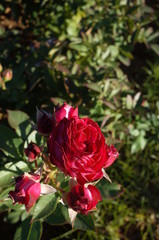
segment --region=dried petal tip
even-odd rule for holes
[[[102,170],[103,174],[103,178],[104,176],[111,184],[112,182],[109,176],[103,168]]]
[[[70,208],[68,210],[69,217],[71,222],[72,228],[74,227],[74,223],[77,215],[77,212]]]
[[[41,184],[41,195],[45,195],[52,194],[56,192],[56,189],[51,186],[47,184]]]

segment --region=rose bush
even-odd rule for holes
[[[31,208],[32,208],[37,200],[40,196],[41,190],[41,184],[39,183],[40,179],[40,175],[33,173],[24,173],[24,174],[16,178],[15,179],[16,183],[15,187],[15,191],[10,191],[9,194],[10,198],[13,200],[13,204],[17,203],[21,204],[25,204],[25,206],[28,213]]]
[[[57,203],[61,201],[64,205],[68,205],[67,209],[69,218],[68,223],[70,220],[73,227],[78,212],[79,213],[86,215],[91,211],[95,210],[98,202],[102,200],[100,192],[96,186],[97,182],[94,181],[100,180],[103,176],[108,180],[111,181],[104,169],[110,166],[115,161],[119,154],[116,148],[112,145],[108,146],[105,141],[105,138],[96,122],[89,118],[80,118],[78,115],[78,108],[75,108],[65,103],[61,106],[56,108],[52,115],[42,110],[37,110],[37,126],[33,129],[46,138],[40,137],[41,141],[41,146],[39,147],[35,142],[30,142],[24,152],[27,157],[29,162],[35,161],[35,166],[31,168],[34,173],[26,173],[16,178],[15,190],[9,192],[9,197],[13,200],[13,204],[17,203],[26,205],[25,206],[28,213],[33,206],[41,195],[43,198],[38,201],[39,207],[35,207],[36,211],[33,211],[33,220],[49,216],[51,208]],[[63,171],[62,178],[59,180],[59,169]],[[43,163],[38,164],[38,158],[41,156]],[[69,184],[69,189],[64,187],[63,182]],[[65,179],[64,174],[70,176]],[[46,146],[43,140],[48,141]],[[50,202],[43,200],[50,199]],[[50,196],[42,196],[52,194]],[[41,210],[44,206],[46,204],[45,208]]]
[[[52,133],[49,138],[48,143],[48,151],[50,154],[50,158],[51,162],[55,165],[67,175],[77,179],[80,184],[83,184],[87,182],[91,182],[103,178],[103,173],[102,169],[107,167],[111,165],[115,160],[118,156],[118,153],[114,146],[108,147],[105,141],[104,135],[102,133],[97,123],[92,120],[88,118],[79,118],[76,116],[69,119],[64,117],[57,125]]]
[[[98,202],[102,200],[99,190],[94,186],[90,185],[87,188],[78,184],[71,188],[71,189],[67,196],[67,200],[69,207],[70,207],[75,211],[79,213],[86,214],[87,214],[91,211],[96,209],[96,206]]]

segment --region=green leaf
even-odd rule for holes
[[[101,89],[98,83],[94,83],[90,82],[91,83],[85,83],[84,86],[85,86],[91,90],[95,91],[96,92],[101,93],[102,90]]]
[[[57,206],[57,207],[54,212],[45,219],[46,222],[51,225],[60,225],[65,224],[70,222],[69,218],[68,211],[67,207],[60,203]]]
[[[110,199],[115,198],[121,195],[124,191],[124,190],[120,184],[116,183],[111,183],[107,181],[104,179],[103,179],[99,181],[96,186],[99,190],[103,199]]]
[[[29,116],[25,113],[21,111],[17,110],[7,110],[8,114],[8,122],[10,126],[14,129],[15,129],[15,130],[18,135],[24,139],[26,139],[29,133],[30,133],[31,127],[30,123],[29,122]]]
[[[42,223],[38,221],[36,222],[30,223],[31,218],[26,218],[28,219],[24,220],[18,229],[16,230],[13,240],[39,240],[41,239],[42,231]]]
[[[131,95],[129,93],[126,97],[126,105],[127,109],[132,109],[133,107],[133,99]]]
[[[7,199],[3,200],[2,204],[3,204],[2,208],[4,206],[8,209],[19,212],[23,212],[26,211],[25,206],[24,204],[18,204],[14,205],[12,200],[10,199]],[[14,190],[13,188],[12,190]]]
[[[0,169],[0,187],[6,187],[14,183],[14,179],[12,177],[18,176],[22,174],[23,174],[24,171],[28,171],[30,170],[28,166],[25,162],[21,161],[20,161],[16,163],[12,162],[6,163],[4,167]]]
[[[0,126],[0,140],[1,138],[0,145],[0,149],[6,154],[4,155],[8,155],[14,158],[19,158],[21,154],[19,150],[20,150],[20,147],[23,143],[22,139],[20,139],[16,133],[11,129],[5,126],[1,125]]]
[[[125,57],[129,59],[133,59],[133,55],[128,51],[123,50],[125,49],[120,48],[120,51],[124,58]]]
[[[150,44],[150,48],[158,55],[159,55],[159,44]]]
[[[118,58],[125,66],[129,66],[131,62],[129,58],[126,58],[121,55],[119,55]]]
[[[147,141],[144,136],[145,134],[145,132],[143,131],[141,131],[140,134],[133,143],[131,147],[131,152],[132,154],[142,150],[144,149],[147,143]]]
[[[13,186],[10,186],[10,187],[3,189],[0,193],[0,198],[1,200],[4,199],[8,197],[8,192],[12,190],[13,190]]]
[[[74,43],[70,43],[69,46],[70,48],[76,50],[80,52],[87,52],[88,50],[88,49],[85,45]]]
[[[42,231],[42,223],[39,221],[32,223],[30,228],[29,231],[28,235],[27,240],[35,240],[33,239],[37,240],[39,239],[39,240],[41,239]]]
[[[10,204],[11,206],[13,203],[11,199],[9,199],[6,200],[7,197],[8,199],[8,193],[12,190],[14,190],[13,187],[14,186],[6,188],[5,189],[1,189],[0,196],[0,212],[2,212],[8,209],[8,206]],[[10,203],[8,204],[8,201]]]
[[[49,195],[42,196],[37,203],[35,207],[32,220],[35,221],[41,219],[43,219],[47,217],[54,212],[57,206],[57,205],[59,198],[55,195],[57,194],[47,194]]]
[[[21,123],[28,119],[29,117],[27,114],[21,111],[17,110],[7,110],[8,114],[8,121],[11,127],[15,129],[17,129]]]
[[[10,212],[6,218],[6,221],[11,224],[18,223],[16,222],[20,221],[21,216],[21,212],[19,211],[13,211],[11,212]]]
[[[159,32],[156,32],[152,34],[148,37],[147,41],[148,39],[148,42],[152,41],[157,38],[159,37]]]
[[[74,227],[75,229],[86,230],[84,231],[89,230],[94,230],[94,224],[92,218],[90,214],[88,215],[86,215],[78,214],[75,220],[74,225]]]

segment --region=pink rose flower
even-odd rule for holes
[[[103,173],[102,169],[111,165],[113,161],[117,158],[118,154],[112,155],[110,149],[105,142],[105,139],[97,123],[92,120],[88,118],[79,119],[78,117],[73,117],[70,119],[63,118],[58,124],[55,128],[50,137],[48,141],[48,151],[50,154],[50,161],[66,174],[76,179],[78,183],[83,184],[87,182],[91,182],[103,178]],[[115,146],[113,150],[115,152]]]
[[[25,204],[25,205],[27,212],[29,212],[31,208],[32,208],[39,197],[41,192],[41,186],[39,182],[40,180],[40,175],[39,175],[32,173],[24,173],[23,175],[16,178],[14,179],[16,180],[15,191],[11,191],[10,190],[9,195],[13,201],[13,204],[17,203],[21,204]]]
[[[74,108],[66,103],[64,103],[64,104],[56,109],[55,113],[55,117],[57,122],[61,121],[63,118],[71,119],[73,117],[78,117],[78,108]]]
[[[96,209],[96,206],[98,202],[102,200],[99,190],[94,186],[90,185],[86,188],[84,185],[82,186],[78,184],[79,185],[75,185],[68,194],[67,196],[67,200],[69,207],[70,207],[75,211],[86,215],[87,214],[91,211]]]
[[[41,150],[35,143],[31,142],[28,146],[28,147],[24,149],[25,154],[28,158],[28,161],[31,162],[35,161],[40,154],[41,152]]]
[[[55,125],[55,120],[53,116],[54,115],[52,115],[48,113],[43,110],[38,110],[37,108],[37,129],[39,133],[45,136],[48,136],[52,131]]]

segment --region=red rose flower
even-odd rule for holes
[[[40,175],[39,175],[32,173],[24,173],[23,175],[16,178],[14,179],[16,180],[15,191],[11,191],[10,190],[9,195],[13,201],[13,204],[17,203],[21,204],[25,204],[26,210],[28,211],[32,208],[39,197],[41,192],[41,184],[39,183],[40,179]]]
[[[78,108],[74,108],[66,103],[64,103],[64,104],[56,109],[55,114],[56,121],[58,122],[64,118],[64,117],[68,119],[71,119],[73,117],[78,117]]]
[[[37,108],[37,128],[38,132],[42,135],[47,136],[51,133],[55,125],[55,120],[53,116],[54,115],[52,115],[48,113],[43,110],[38,110]]]
[[[61,120],[55,128],[48,141],[48,150],[50,154],[50,161],[66,174],[70,175],[71,177],[76,178],[79,183],[83,184],[87,182],[91,182],[102,178],[103,176],[102,168],[109,166],[115,159],[117,157],[117,153],[112,160],[109,148],[105,143],[105,139],[97,123],[90,119],[86,118],[81,119],[74,117],[69,120],[65,118]]]
[[[82,186],[78,184],[79,185],[74,186],[68,194],[67,196],[67,200],[69,207],[70,207],[75,211],[79,213],[86,214],[87,214],[91,211],[96,209],[96,206],[98,202],[102,200],[99,190],[94,186],[90,185],[86,188],[84,185]]]
[[[105,166],[103,167],[107,168],[108,167],[118,158],[119,154],[116,148],[112,145],[111,145],[107,147],[109,148],[107,150],[108,154],[108,160]]]
[[[28,145],[28,147],[24,149],[25,154],[28,158],[28,161],[31,162],[35,161],[40,154],[41,153],[41,149],[35,144],[32,142]]]

